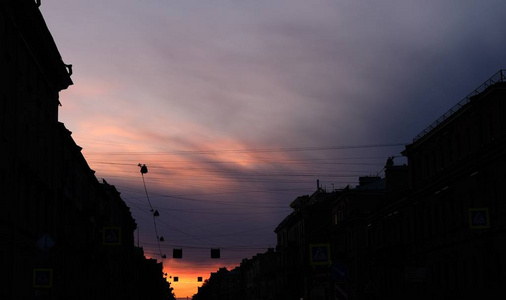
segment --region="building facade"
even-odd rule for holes
[[[504,201],[506,194],[501,187],[504,180],[504,170],[506,163],[506,72],[501,70],[493,76],[460,103],[436,127],[419,135],[406,149],[404,153],[408,158],[411,192],[404,206],[411,209],[408,213],[412,231],[407,235],[412,237],[407,254],[415,268],[406,270],[404,279],[412,281],[417,278],[417,270],[422,276],[421,284],[428,295],[435,299],[443,299],[463,297],[482,297],[489,298],[500,293],[500,288],[506,281],[505,267],[506,207]]]
[[[499,71],[414,139],[403,153],[408,159],[408,189],[406,193],[389,198],[388,204],[380,207],[370,217],[371,230],[370,257],[372,264],[370,279],[366,291],[367,299],[403,298],[418,299],[451,299],[477,297],[482,298],[493,298],[506,281],[505,268],[505,219],[506,208],[502,200],[506,196],[500,184],[504,179],[503,171],[506,163],[504,154],[506,150],[506,89],[504,71]]]
[[[58,120],[59,92],[73,84],[71,79],[72,67],[63,62],[53,39],[38,8],[40,1],[22,0],[6,0],[0,3],[0,155],[3,159],[0,169],[0,263],[5,276],[0,280],[0,299],[142,299],[149,285],[140,280],[150,274],[157,278],[157,284],[163,292],[156,293],[151,299],[171,299],[166,293],[169,289],[162,281],[161,268],[149,268],[150,263],[134,245],[133,233],[136,228],[136,223],[117,190],[105,182],[99,183],[69,132]]]
[[[330,211],[331,204],[339,195],[339,191],[326,192],[317,182],[317,189],[313,194],[298,197],[289,205],[294,211],[280,223],[275,230],[277,237],[276,251],[278,255],[277,278],[277,299],[306,299],[328,297],[332,294],[332,287],[329,279],[331,260],[330,246],[332,221]]]

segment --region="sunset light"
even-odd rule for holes
[[[18,290],[0,293],[4,299],[45,298],[80,294],[109,300],[114,290],[141,297],[154,286],[168,292],[170,286],[178,299],[191,299],[211,276],[227,283],[242,267],[254,270],[240,275],[250,283],[266,274],[263,291],[291,284],[302,288],[290,294],[290,299],[342,299],[360,299],[361,294],[375,295],[395,277],[414,290],[429,290],[429,281],[452,282],[445,274],[463,274],[452,291],[469,286],[471,274],[486,262],[476,258],[481,244],[469,251],[474,257],[440,263],[457,249],[422,257],[397,254],[433,245],[414,239],[437,234],[441,248],[444,240],[463,225],[467,231],[450,242],[454,243],[501,227],[501,180],[494,169],[481,170],[478,156],[496,147],[472,149],[472,141],[499,143],[504,126],[500,108],[485,106],[458,125],[443,125],[464,113],[504,79],[506,37],[505,1],[392,1],[297,0],[255,1],[97,0],[6,0],[0,7],[2,82],[0,97],[0,147],[4,156],[4,183],[0,232],[9,237],[2,245],[3,263],[14,267],[7,286],[19,278],[29,278]],[[398,268],[401,272],[383,276],[393,256],[414,260]],[[394,223],[395,219],[416,220],[410,214],[435,216],[433,223]],[[499,250],[487,256],[490,261],[504,262]],[[253,300],[277,298],[270,293],[257,294]],[[363,253],[379,256],[373,260],[362,260]],[[395,248],[396,239],[413,243]],[[182,250],[182,258],[173,258],[174,249]],[[415,203],[403,212],[401,202]],[[347,247],[370,247],[347,253]],[[306,254],[313,245],[318,258]],[[353,270],[348,261],[364,263]],[[211,257],[211,250],[219,250],[220,258]],[[460,191],[451,186],[458,176]],[[91,287],[79,285],[90,277]],[[461,209],[466,219],[452,212]],[[436,204],[425,206],[425,197]],[[283,272],[273,267],[284,263]],[[432,265],[423,264],[436,256]],[[14,268],[19,260],[26,265]]]

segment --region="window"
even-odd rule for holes
[[[453,161],[453,156],[452,141],[450,136],[447,141],[448,160],[449,163],[451,164]]]
[[[461,158],[461,145],[460,134],[457,134],[456,137],[456,143],[455,141],[456,147],[456,158],[459,159]]]
[[[343,212],[342,210],[338,210],[338,211],[334,213],[334,225],[339,224],[337,223],[343,221]]]
[[[471,151],[471,141],[472,137],[470,128],[466,128],[466,133],[467,137],[466,138],[465,151],[468,153],[472,152]]]

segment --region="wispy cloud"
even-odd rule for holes
[[[117,185],[141,227],[141,240],[150,241],[155,238],[137,163],[146,163],[150,169],[145,179],[154,202],[164,215],[160,219],[173,244],[207,248],[214,245],[249,246],[249,241],[266,246],[276,242],[272,230],[290,210],[288,204],[296,196],[313,192],[317,178],[329,188],[346,186],[362,175],[374,175],[381,170],[386,157],[399,154],[403,147],[331,148],[335,146],[373,145],[406,142],[488,77],[505,66],[506,28],[502,13],[506,8],[505,1],[421,1],[389,0],[380,2],[327,0],[195,1],[148,0],[149,1],[44,1],[41,8],[65,62],[74,65],[73,86],[61,94],[60,118],[70,130],[97,175]],[[173,267],[176,273],[197,265],[206,265],[206,272],[220,265],[196,254],[194,258]],[[247,246],[245,251],[227,252],[227,264],[252,255],[258,250]],[[147,252],[156,252],[151,244],[146,244]],[[248,232],[241,236],[231,236],[241,231]]]

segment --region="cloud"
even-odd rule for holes
[[[199,248],[176,270],[181,271],[201,264],[206,272],[223,264],[229,266],[260,251],[255,246],[275,244],[274,228],[290,211],[288,205],[296,196],[314,192],[316,178],[329,189],[354,184],[358,176],[376,174],[381,170],[386,157],[399,154],[403,147],[340,148],[335,146],[371,145],[406,142],[504,65],[505,51],[504,1],[492,0],[477,4],[473,1],[423,1],[389,0],[379,2],[322,0],[198,1],[90,1],[45,1],[41,8],[65,62],[74,65],[73,85],[61,94],[60,118],[70,130],[97,175],[118,187],[141,227],[141,239],[149,252],[156,256],[152,224],[137,163],[146,163],[151,171],[146,176],[146,183],[153,202],[162,213],[160,228],[172,241],[172,246],[210,247],[223,246],[227,258],[217,263],[199,255]]]

